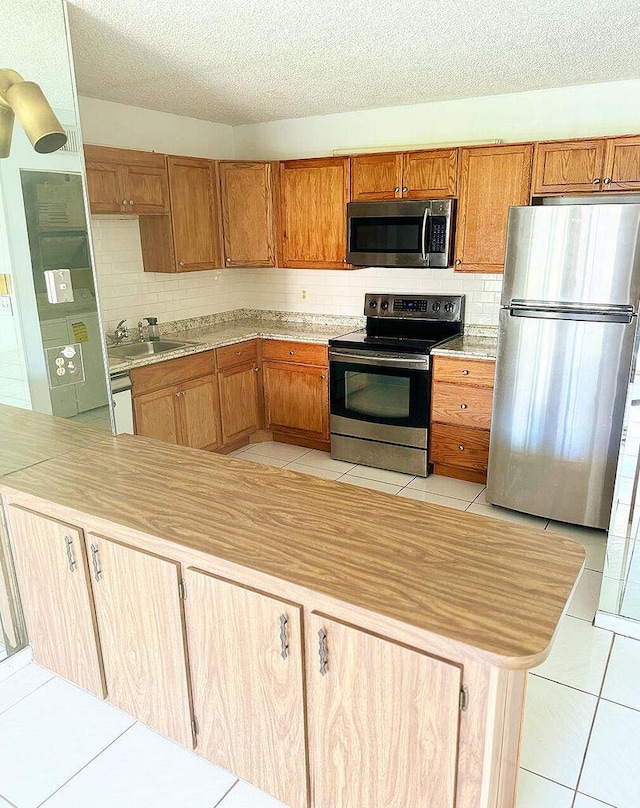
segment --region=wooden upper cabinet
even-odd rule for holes
[[[457,189],[458,159],[458,149],[451,149],[428,150],[405,153],[404,158],[403,183],[402,187],[403,197],[409,199],[421,199],[455,197]]]
[[[29,638],[32,645],[35,661],[102,699],[105,695],[98,639],[88,577],[87,563],[82,532],[74,527],[36,514],[16,506],[10,506],[7,513],[12,551]]]
[[[604,176],[602,190],[609,191],[623,191],[640,189],[640,137],[636,136],[612,138],[606,140]]]
[[[304,705],[302,626],[302,609],[298,606],[191,568],[186,571],[187,592],[186,607],[194,706],[198,727],[196,751],[209,760],[266,791],[292,808],[307,808],[307,790]]]
[[[600,190],[602,186],[605,139],[581,140],[542,142],[536,144],[532,194],[540,194],[575,192],[591,192]]]
[[[399,808],[453,808],[455,801],[459,722],[460,668],[420,652],[316,614],[311,613],[308,628],[308,711],[314,808],[388,808],[392,806]]]
[[[280,164],[281,221],[282,233],[282,266],[296,268],[346,269],[346,205],[350,197],[350,158],[323,158],[306,160],[287,161]]]
[[[456,271],[498,273],[503,271],[509,207],[528,204],[530,199],[531,165],[533,149],[532,144],[514,144],[516,145],[465,148],[460,151],[460,182],[454,267]]]
[[[103,656],[109,701],[165,735],[193,749],[192,720],[187,673],[183,610],[180,595],[180,565],[175,562],[125,545],[105,537],[87,534],[87,548],[90,555],[93,592]]]
[[[223,162],[218,163],[220,181],[222,222],[224,241],[225,265],[229,267],[271,267],[275,265],[272,176],[272,165],[268,162]]]
[[[412,199],[424,199],[456,196],[457,184],[458,150],[454,149],[430,150],[403,153],[386,153],[355,156],[351,158],[351,180],[352,200],[357,201],[373,200]]]
[[[166,168],[164,155],[151,152],[88,145],[84,147],[90,208],[93,213],[124,213],[146,215],[167,214],[169,210],[169,194]]]
[[[351,200],[356,201],[365,201],[390,200],[402,197],[402,183],[403,155],[399,153],[381,153],[355,156],[351,158]]]
[[[222,259],[219,208],[218,185],[215,161],[172,156],[167,158],[171,204],[171,222],[175,260],[174,271],[178,272],[219,268],[223,265]]]

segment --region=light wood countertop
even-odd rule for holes
[[[81,449],[64,457],[39,463],[1,479],[2,486],[241,565],[481,650],[491,662],[513,668],[527,668],[543,660],[584,561],[584,548],[570,539],[503,522],[254,463],[130,436],[102,440],[93,448]],[[36,443],[42,426],[36,418],[35,434],[9,437],[9,457]]]

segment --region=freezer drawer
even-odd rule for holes
[[[487,500],[493,504],[562,521],[602,528],[607,526],[611,507],[630,363],[632,356],[636,323],[595,322],[514,317],[504,308],[500,314],[499,346],[488,469]]]

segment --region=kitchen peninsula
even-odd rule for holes
[[[3,451],[12,456],[0,484],[26,617],[36,660],[277,797],[292,808],[381,807],[508,808],[513,804],[526,670],[544,660],[585,558],[582,547],[570,540],[510,524],[239,460],[130,436],[110,438],[81,426],[74,446],[68,423],[4,407],[0,411]],[[59,437],[48,456],[17,457],[30,449],[29,436],[47,428]]]

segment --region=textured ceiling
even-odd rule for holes
[[[83,95],[220,122],[234,124],[640,77],[640,1],[632,0],[350,0],[70,0],[70,18],[79,93]]]

